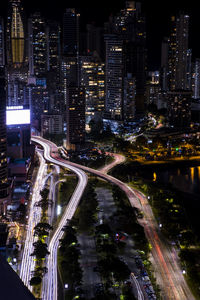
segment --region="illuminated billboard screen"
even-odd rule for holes
[[[30,109],[7,109],[6,112],[6,125],[17,125],[30,124]]]

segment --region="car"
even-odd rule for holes
[[[148,273],[145,271],[141,271],[141,275],[144,276],[148,276]]]
[[[145,276],[141,278],[143,279],[141,280],[146,281],[150,281],[150,278],[147,276]]]

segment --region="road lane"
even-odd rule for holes
[[[80,200],[86,187],[88,179],[86,173],[76,167],[69,165],[67,161],[61,161],[56,158],[57,153],[57,147],[53,143],[43,140],[39,138],[32,138],[32,141],[39,143],[44,149],[44,158],[48,161],[52,163],[60,166],[69,169],[76,174],[79,180],[76,188],[66,208],[57,228],[49,244],[49,248],[48,249],[50,253],[47,259],[47,263],[48,273],[44,277],[43,281],[42,294],[42,300],[57,300],[58,296],[57,295],[57,252],[59,245],[59,241],[62,237],[64,233],[62,229],[73,216],[78,206]],[[55,157],[55,158],[51,158],[51,152]]]
[[[79,168],[89,173],[93,174],[110,182],[116,185],[124,191],[129,199],[132,206],[136,207],[144,212],[144,220],[137,220],[144,228],[147,237],[152,247],[152,253],[156,263],[157,267],[157,271],[159,275],[159,279],[164,296],[163,299],[169,300],[195,300],[186,282],[179,264],[178,257],[176,263],[174,263],[175,258],[171,253],[171,249],[164,244],[158,233],[159,231],[158,224],[157,224],[148,201],[145,196],[130,187],[130,186],[111,176],[90,168],[67,161],[68,165]],[[52,143],[52,147],[57,156],[58,154],[58,150],[55,144]],[[42,141],[45,143],[50,143],[45,140],[40,138],[36,138],[35,141]],[[57,157],[60,162],[66,162],[66,160]]]

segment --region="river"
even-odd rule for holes
[[[168,167],[167,166],[165,170],[155,170],[157,169],[152,170],[152,180],[157,182],[164,183],[166,186],[169,182],[175,188],[184,192],[195,194],[195,195],[200,197],[200,166],[196,166],[198,167],[186,167],[172,168]]]
[[[165,167],[157,168],[154,164],[151,168],[140,170],[138,175],[149,181],[153,181],[161,184],[165,186],[165,188],[169,189],[173,188],[173,190],[180,191],[180,196],[182,200],[182,204],[184,205],[185,211],[187,218],[190,222],[191,226],[200,238],[200,230],[199,232],[200,224],[200,166],[190,167],[178,167],[167,165]]]

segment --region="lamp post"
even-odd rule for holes
[[[63,287],[63,300],[65,300],[65,294],[66,290],[70,287],[69,286],[66,282]]]

